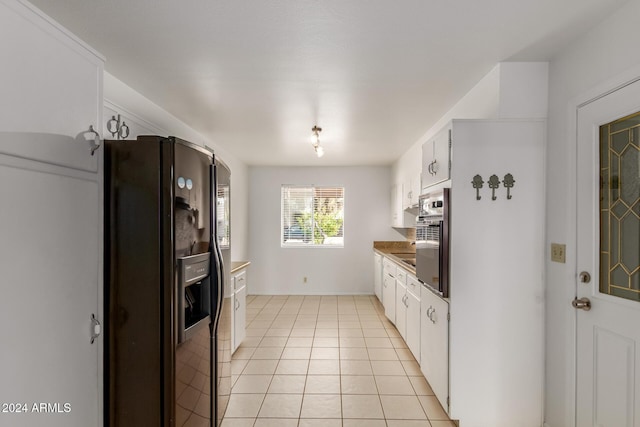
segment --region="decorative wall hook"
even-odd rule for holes
[[[471,182],[474,189],[476,189],[476,200],[480,200],[481,198],[479,191],[483,186],[484,181],[483,181],[481,176],[478,174],[473,177],[473,178],[472,182]]]
[[[495,190],[499,187],[500,183],[498,176],[494,174],[489,179],[488,184],[489,186],[492,190],[492,199],[494,202],[497,198],[495,195]]]
[[[504,176],[504,177],[503,181],[502,181],[505,188],[507,188],[507,198],[508,200],[512,199],[512,195],[510,193],[510,189],[513,188],[515,181],[512,174],[508,173]]]
[[[121,122],[121,116],[118,114],[116,119],[116,116],[112,116],[112,117],[107,123],[107,130],[111,133],[114,138],[115,136],[118,140],[125,139],[129,136],[130,130],[128,126],[123,119]]]

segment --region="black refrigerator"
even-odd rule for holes
[[[230,310],[229,304],[230,236],[230,171],[210,150],[173,137],[141,136],[134,140],[105,141],[105,343],[105,425],[122,427],[155,426],[216,426],[220,424],[229,399],[231,385]]]

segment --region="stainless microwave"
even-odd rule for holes
[[[419,213],[416,223],[416,273],[419,280],[436,291],[443,297],[447,298],[449,293],[449,203],[450,189],[446,188],[440,191],[420,196],[419,203]]]

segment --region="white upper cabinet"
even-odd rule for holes
[[[451,157],[451,123],[442,130],[422,145],[422,170],[421,191],[423,192],[433,185],[450,179]]]
[[[417,205],[419,197],[421,190],[421,179],[420,172],[417,172],[406,178],[402,185],[403,189],[402,193],[403,197],[402,202],[402,210],[407,209]]]
[[[402,185],[403,184],[399,183],[392,186],[391,191],[391,202],[390,200],[391,208],[391,227],[402,227],[402,220],[403,216],[402,207]]]
[[[94,138],[89,131],[90,125],[97,131],[101,131],[103,58],[61,27],[51,25],[49,19],[31,5],[9,0],[0,0],[0,37],[6,42],[0,43],[0,57],[5,58],[0,75],[2,82],[2,98],[13,102],[3,104],[0,114],[0,126],[2,138],[0,153],[19,156],[91,172],[99,170],[97,156],[85,156],[85,149],[91,151],[86,138]]]

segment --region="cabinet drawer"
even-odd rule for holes
[[[244,287],[246,286],[246,271],[242,271],[234,275],[234,279],[235,291],[239,291],[240,290]]]
[[[410,274],[407,274],[406,284],[408,292],[412,293],[413,295],[417,297],[418,300],[420,300],[421,294],[421,285],[417,278]]]
[[[387,274],[396,277],[396,273],[397,268],[396,264],[386,258],[383,258],[383,268],[384,274]]]
[[[397,281],[401,282],[404,285],[406,285],[407,281],[407,273],[404,269],[400,268],[397,268],[396,276],[395,276]]]

